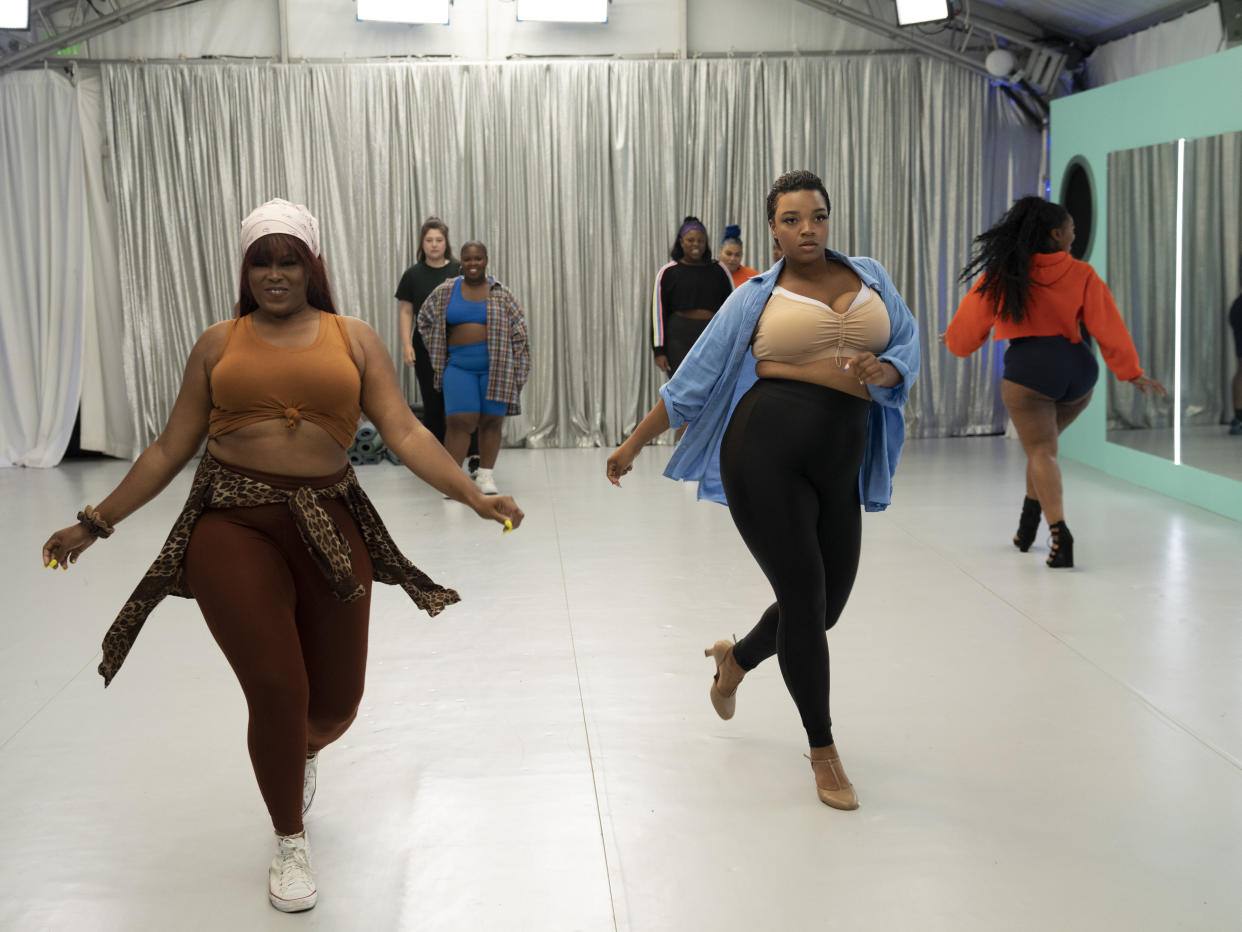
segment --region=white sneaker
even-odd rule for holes
[[[303,807],[302,811],[304,815],[309,811],[315,795],[317,784],[317,754],[306,758],[304,774],[303,797]]]
[[[495,483],[492,469],[480,468],[476,474],[475,481],[479,489],[486,495],[496,495],[500,493]]]
[[[283,912],[295,912],[308,910],[314,907],[317,901],[317,892],[311,864],[307,838],[304,831],[301,836],[277,835],[278,849],[269,869],[269,900],[274,907]]]

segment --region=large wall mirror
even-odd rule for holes
[[[1242,481],[1242,427],[1234,427],[1235,408],[1242,407],[1242,346],[1229,318],[1242,330],[1242,132],[1109,153],[1108,282],[1132,336],[1147,374],[1164,382],[1171,392],[1168,400],[1144,396],[1128,385],[1108,379],[1107,437],[1109,441]]]

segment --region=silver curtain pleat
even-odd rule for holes
[[[1182,346],[1183,350],[1182,381],[1183,423],[1188,426],[1220,425],[1234,417],[1231,381],[1238,362],[1227,313],[1242,290],[1242,132],[1186,141],[1185,152]]]
[[[418,225],[433,212],[448,223],[455,246],[472,237],[488,243],[492,272],[511,288],[527,312],[534,362],[521,416],[507,420],[505,441],[540,446],[592,446],[618,443],[655,400],[658,382],[649,351],[649,289],[683,215],[696,214],[706,222],[715,246],[727,222],[742,223],[746,264],[766,269],[770,255],[764,200],[774,176],[792,167],[820,173],[833,199],[832,244],[846,253],[873,255],[886,265],[924,329],[924,374],[907,409],[913,436],[999,432],[1005,424],[991,348],[964,362],[944,355],[935,341],[966,287],[955,282],[973,237],[1000,216],[1011,198],[1038,189],[1042,143],[985,81],[944,64],[907,55],[741,60],[307,65],[110,65],[103,69],[119,211],[127,377],[141,437],[155,437],[172,405],[186,355],[201,329],[230,315],[237,294],[237,225],[253,206],[276,195],[308,205],[321,221],[324,249],[339,307],[372,323],[400,360],[394,290],[400,274],[414,260]]]
[[[1137,349],[1146,374],[1171,386],[1174,371],[1177,190],[1177,144],[1166,144],[1113,152],[1108,155],[1108,284]],[[1171,428],[1172,406],[1166,401],[1151,395],[1146,396],[1106,375],[1108,396],[1107,423],[1110,429]]]

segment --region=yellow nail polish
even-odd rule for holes
[[[51,570],[57,568],[57,561],[53,558],[48,565]]]
[[[514,529],[511,520],[506,519],[504,525],[504,529],[502,530],[502,534],[506,534],[512,532]]]

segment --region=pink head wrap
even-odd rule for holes
[[[318,222],[305,205],[296,205],[281,199],[273,199],[255,209],[246,217],[241,226],[241,250],[243,257],[251,245],[263,236],[275,233],[289,234],[304,242],[316,258],[320,255],[319,229]]]

